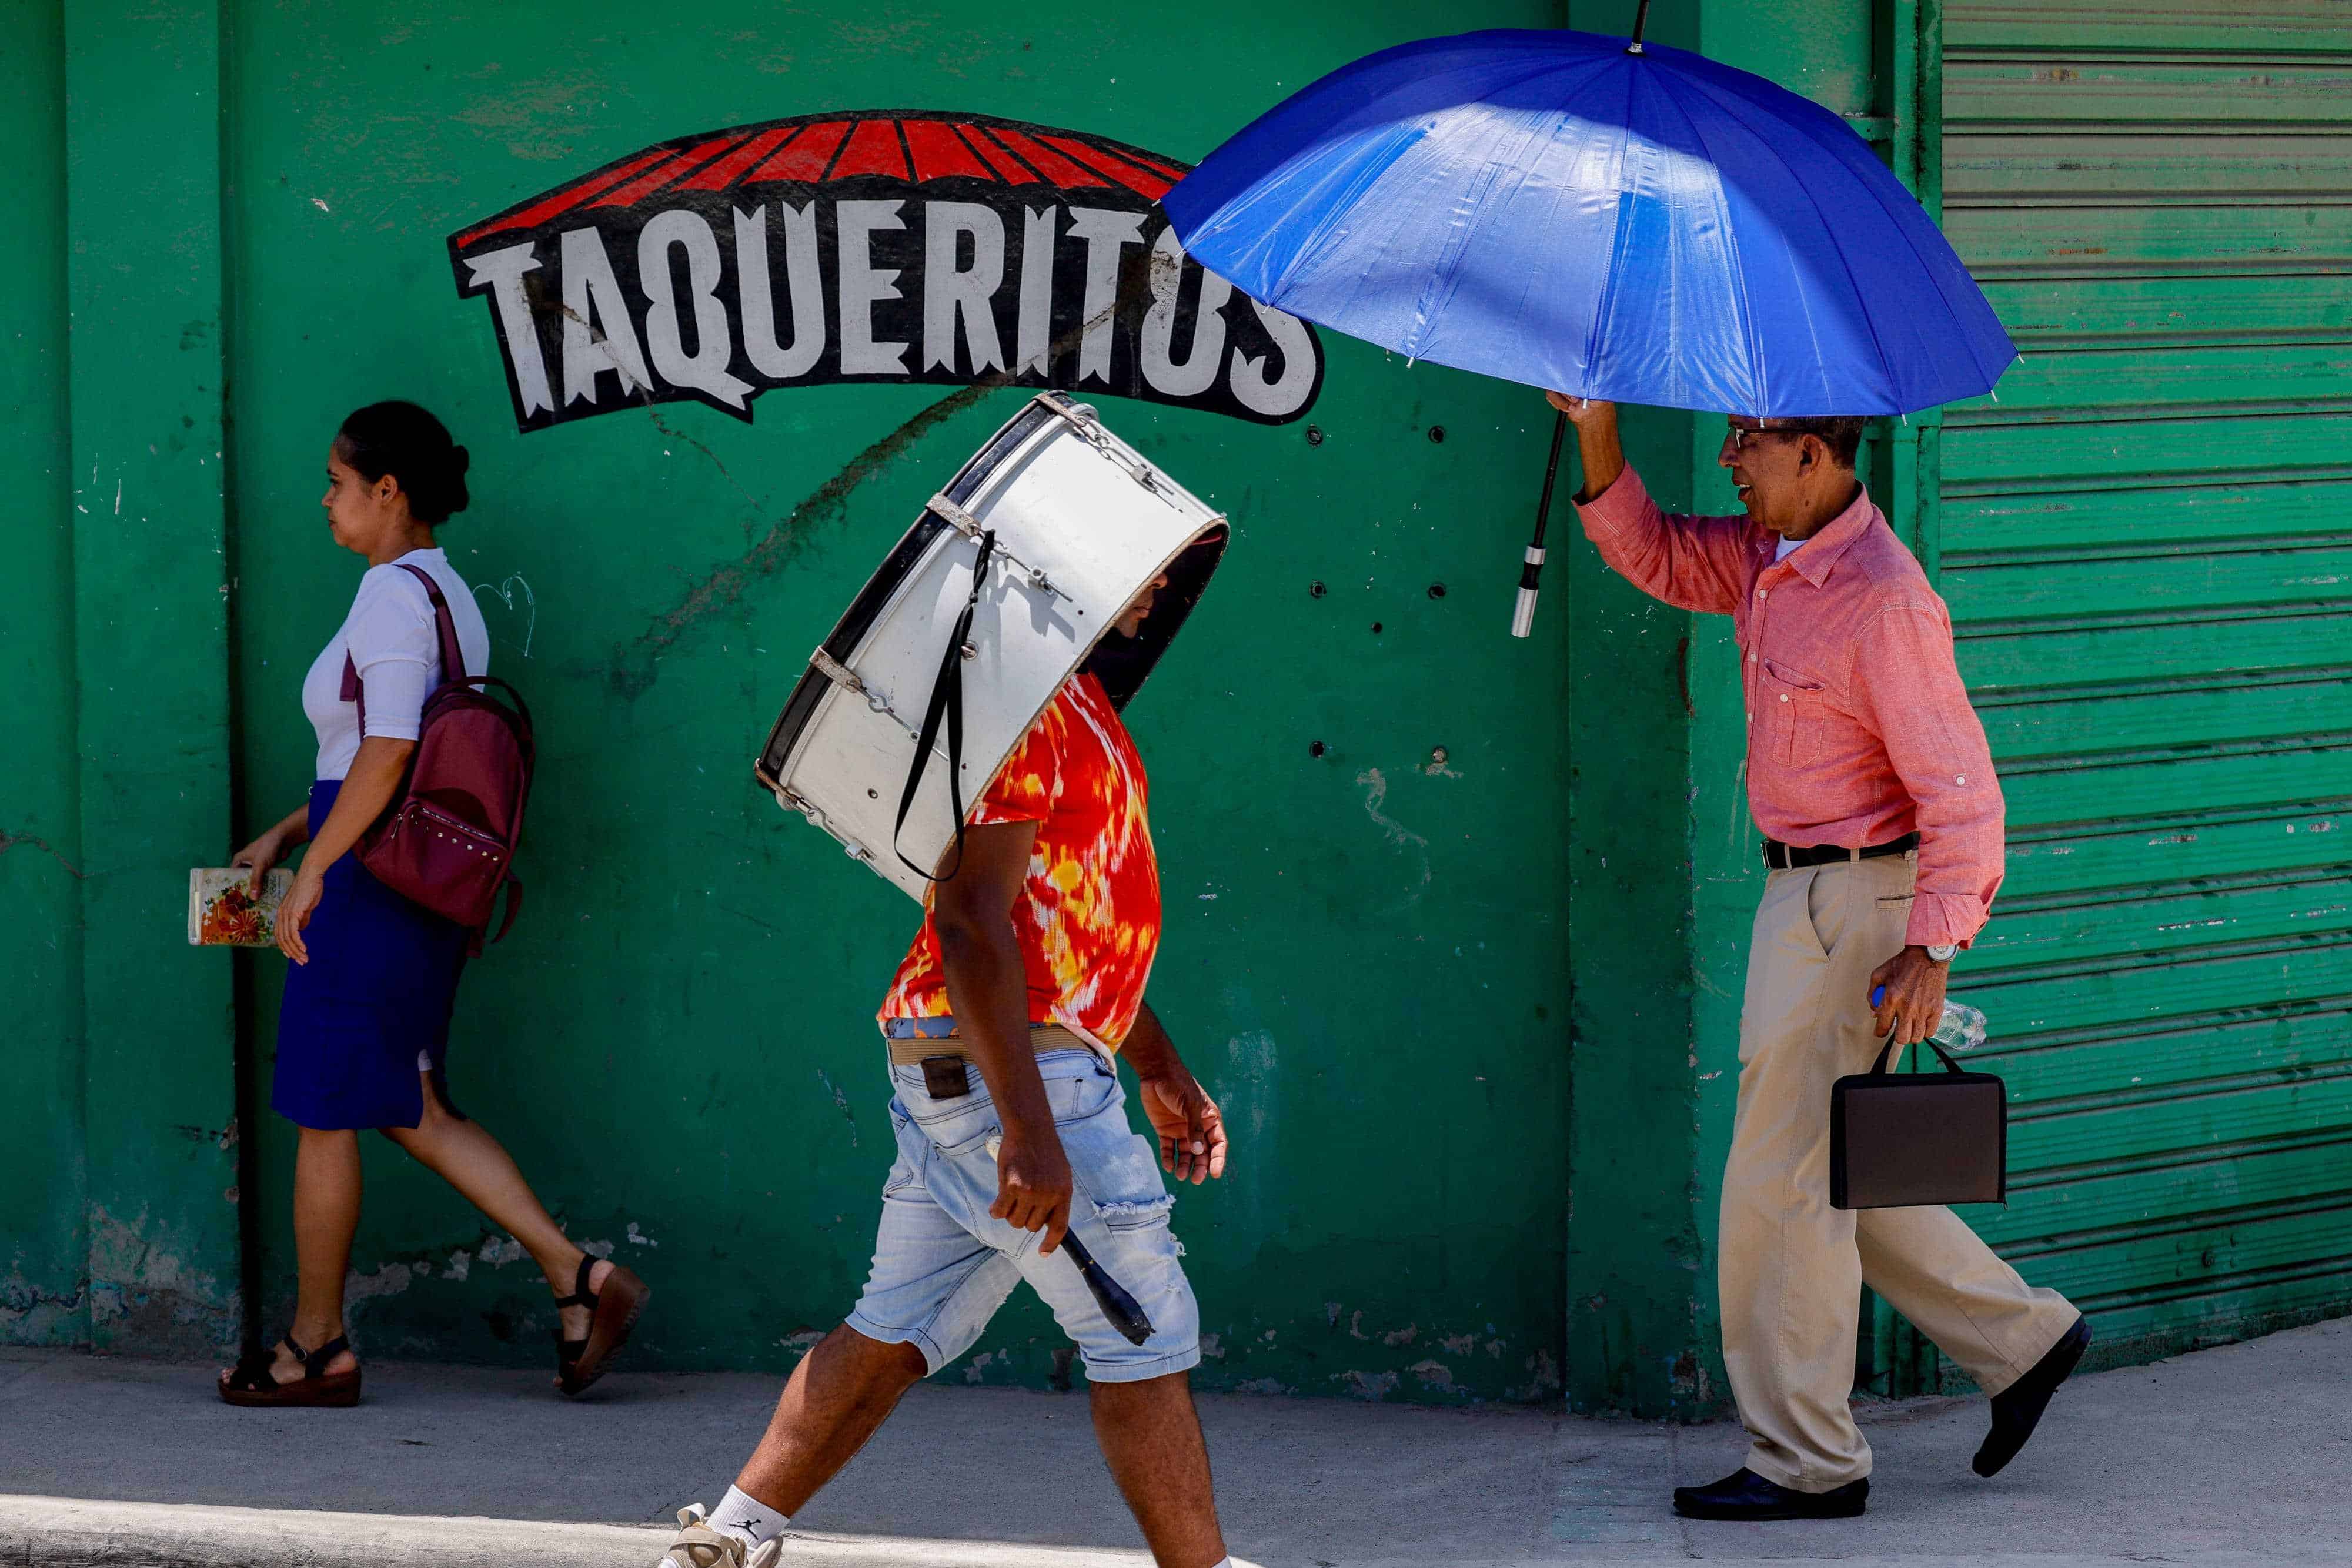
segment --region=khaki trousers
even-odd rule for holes
[[[1835,1078],[1867,1071],[1880,1046],[1868,1000],[1870,972],[1903,947],[1916,873],[1916,854],[1771,872],[1756,920],[1743,1008],[1735,1130],[1722,1190],[1718,1272],[1726,1364],[1742,1421],[1754,1440],[1746,1467],[1770,1480],[1802,1492],[1824,1492],[1869,1474],[1872,1455],[1850,1414],[1861,1285],[1869,1284],[1990,1395],[2004,1389],[2057,1343],[2079,1314],[2057,1291],[2031,1288],[1947,1207],[1838,1210],[1829,1205],[1829,1102]]]

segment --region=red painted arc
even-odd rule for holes
[[[1171,182],[1099,149],[1088,146],[1074,138],[1041,133],[1039,141],[1064,152],[1098,172],[1108,175],[1122,184],[1156,202],[1171,185]]]
[[[783,181],[814,182],[821,179],[833,156],[850,129],[850,121],[824,121],[808,125],[783,150],[751,172],[745,183],[764,183]]]
[[[540,225],[577,208],[632,207],[665,192],[714,192],[777,182],[810,183],[877,176],[919,184],[948,178],[1020,185],[1046,185],[1072,191],[1121,187],[1156,202],[1184,172],[1160,159],[1128,148],[1113,151],[1077,132],[1038,127],[985,126],[960,120],[845,116],[841,119],[773,127],[753,133],[729,131],[691,143],[661,145],[462,233],[457,243],[460,251],[492,235]]]
[[[733,144],[736,137],[730,135],[709,140],[681,154],[677,158],[619,187],[592,204],[595,207],[632,205],[646,196],[664,188],[687,172],[700,166]]]
[[[491,234],[534,226],[569,211],[580,203],[641,171],[673,155],[671,149],[656,147],[615,168],[601,172],[573,185],[558,189],[526,207],[464,232],[457,242],[461,249]]]
[[[909,179],[910,173],[896,122],[889,120],[865,120],[856,123],[827,177],[830,182],[862,175],[878,175],[901,180]]]

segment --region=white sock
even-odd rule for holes
[[[709,1528],[743,1541],[751,1548],[781,1537],[790,1521],[788,1516],[772,1509],[731,1485],[725,1496],[705,1521]]]

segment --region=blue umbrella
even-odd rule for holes
[[[1899,413],[1989,392],[2016,353],[1990,307],[1935,224],[1864,141],[1830,110],[1772,83],[1689,52],[1641,42],[1566,29],[1492,30],[1409,44],[1374,54],[1309,85],[1228,140],[1161,199],[1188,253],[1253,298],[1405,355],[1583,396],[1760,416]],[[1524,636],[1541,552],[1541,512],[1514,630]]]

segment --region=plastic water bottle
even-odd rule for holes
[[[1982,1011],[1947,997],[1938,1025],[1927,1039],[1955,1055],[1983,1047],[1987,1038],[1987,1019]],[[1882,1003],[1885,993],[1884,985],[1873,988],[1870,999],[1874,1009]]]

